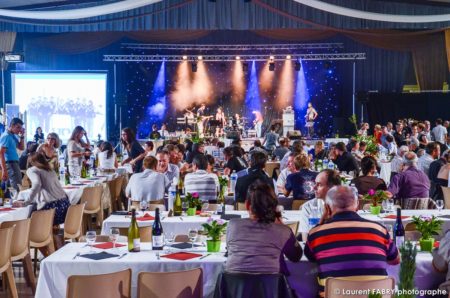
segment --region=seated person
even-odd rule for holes
[[[310,261],[318,264],[318,277],[320,296],[324,296],[324,288],[326,279],[330,277],[345,277],[359,279],[366,277],[372,278],[377,276],[381,278],[387,276],[387,264],[395,265],[400,263],[400,255],[386,228],[380,223],[369,221],[359,216],[356,212],[358,208],[358,198],[349,186],[335,186],[329,190],[326,197],[324,214],[319,225],[310,230],[305,247],[305,255]]]
[[[316,142],[313,149],[309,150],[308,153],[310,155],[312,160],[322,160],[326,158],[327,156],[327,151],[325,150],[323,141],[320,140]]]
[[[193,168],[193,172],[186,175],[184,181],[185,193],[198,193],[200,200],[205,201],[213,201],[217,199],[217,192],[220,187],[217,175],[207,172],[208,166],[208,160],[205,155],[201,154],[194,157],[192,162]]]
[[[144,145],[144,147],[145,153],[144,151],[145,156],[154,156],[153,149],[154,151],[154,143],[151,141],[146,141]]]
[[[29,162],[31,166],[26,173],[32,184],[29,198],[25,201],[15,201],[13,204],[14,207],[20,207],[30,205],[34,205],[34,210],[44,210],[55,209],[55,213],[53,223],[53,225],[58,225],[64,223],[67,211],[70,205],[70,202],[58,179],[57,174],[51,169],[47,160],[43,154],[35,152],[30,155]]]
[[[295,169],[294,160],[296,153],[292,152],[289,155],[287,167],[281,171],[279,176],[276,182],[277,188],[278,193],[283,193],[285,192],[285,188],[286,182],[288,176],[296,171]]]
[[[361,168],[363,175],[354,179],[353,179],[351,183],[355,184],[359,194],[362,195],[366,195],[370,189],[379,190],[386,190],[387,188],[386,183],[381,179],[375,176],[377,173],[377,161],[371,156],[365,156],[361,161]]]
[[[22,153],[19,158],[19,166],[21,170],[27,170],[28,166],[29,168],[28,160],[29,156],[33,153],[37,151],[39,145],[35,142],[29,141],[28,143],[27,141],[27,146],[25,150]]]
[[[275,273],[276,272],[287,273],[287,269],[284,262],[284,255],[291,261],[298,262],[301,258],[302,254],[302,250],[291,229],[287,226],[282,224],[281,219],[281,214],[276,211],[277,203],[276,197],[274,192],[270,185],[258,181],[250,186],[248,190],[248,197],[246,201],[246,207],[249,213],[249,218],[233,219],[228,223],[226,242],[228,254],[225,270],[229,272]]]
[[[169,153],[168,151],[163,149],[163,150],[158,151],[156,157],[158,161],[157,170],[159,173],[163,173],[168,179],[170,184],[173,180],[175,177],[178,180],[180,173],[179,169],[176,165],[169,163]]]
[[[161,134],[159,133],[158,128],[156,124],[153,124],[152,127],[152,131],[149,136],[149,140],[150,139],[154,140],[159,139],[161,138]]]
[[[239,150],[235,149],[231,146],[224,148],[223,152],[225,161],[226,162],[224,166],[224,173],[225,175],[229,175],[234,172],[239,172],[247,168],[247,164],[243,158],[239,156]]]
[[[295,172],[287,176],[284,194],[287,198],[292,191],[294,200],[307,200],[313,198],[313,184],[318,172],[309,171],[310,164],[309,157],[304,153],[296,156],[293,161],[295,169]],[[310,189],[308,189],[308,184],[309,182]]]
[[[132,175],[128,183],[125,191],[125,195],[133,201],[144,201],[148,202],[152,201],[156,201],[164,199],[164,193],[166,188],[170,186],[170,182],[168,178],[162,173],[157,172],[156,169],[158,162],[156,158],[152,156],[144,157],[143,165],[144,171],[140,173],[136,173]]]
[[[450,270],[448,270],[449,265],[450,261],[450,230],[447,230],[444,237],[440,240],[440,244],[438,249],[434,249],[432,253],[433,257],[433,268],[438,271],[446,274],[446,281],[439,285],[439,290],[444,290],[448,293],[450,293]]]
[[[97,156],[98,160],[98,167],[101,169],[116,169],[118,166],[117,157],[116,159],[116,154],[113,150],[111,143],[107,142],[103,142],[100,148],[101,152],[99,152]]]
[[[354,176],[357,177],[359,174],[359,168],[358,163],[354,156],[351,153],[347,152],[345,144],[343,142],[338,142],[340,143],[337,143],[334,152],[335,150],[335,154],[336,158],[333,161],[337,166],[340,172],[354,172]]]

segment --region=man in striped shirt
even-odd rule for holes
[[[184,181],[185,189],[186,193],[198,193],[201,200],[206,202],[212,200],[216,200],[219,187],[219,183],[217,175],[207,172],[208,163],[206,155],[200,154],[195,156],[192,163],[194,172],[186,175]]]
[[[388,264],[394,265],[399,263],[399,252],[385,227],[381,224],[364,219],[356,213],[358,206],[358,199],[349,186],[335,186],[328,191],[326,198],[324,214],[319,225],[310,230],[305,248],[305,255],[309,260],[318,264],[318,277],[320,296],[323,297],[323,292],[326,279],[330,277],[343,277],[361,280],[377,279],[387,276],[386,268]]]

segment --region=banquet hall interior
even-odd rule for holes
[[[318,297],[450,297],[450,118],[450,0],[1,0],[0,5],[0,176],[0,297],[74,298],[79,297],[215,297],[313,298]]]

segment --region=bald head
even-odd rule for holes
[[[356,211],[358,207],[358,198],[351,188],[347,186],[333,186],[328,192],[326,198],[326,204],[329,205],[333,214],[344,211]]]
[[[404,154],[403,159],[403,163],[406,167],[417,166],[417,162],[418,160],[417,155],[413,152],[408,152]]]

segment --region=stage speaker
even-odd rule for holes
[[[291,130],[293,131],[288,131],[287,133],[287,137],[291,140],[295,140],[300,139],[302,135],[300,131],[298,130]]]
[[[240,133],[237,131],[230,131],[226,133],[226,138],[229,139],[234,139],[232,140],[240,139]]]

